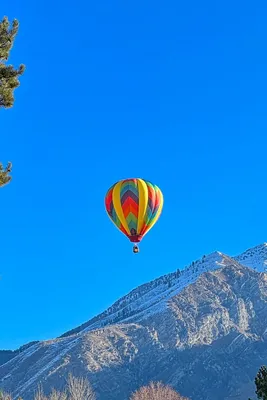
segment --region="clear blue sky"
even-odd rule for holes
[[[15,107],[10,110],[1,110],[1,161],[13,161],[13,182],[1,190],[1,247],[0,287],[1,321],[0,348],[14,348],[29,341],[52,338],[86,321],[140,284],[184,266],[194,260],[217,249],[234,255],[267,240],[267,135],[267,52],[266,1],[253,2],[175,1],[62,1],[12,0],[1,11],[11,19],[18,18],[21,26],[11,57],[13,64],[25,63],[27,69],[16,92]],[[109,185],[125,177],[145,177],[160,186],[165,198],[164,210],[159,221],[142,242],[140,255],[133,255],[129,241],[109,222],[104,207],[104,197]]]

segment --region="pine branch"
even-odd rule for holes
[[[11,162],[9,162],[6,167],[7,168],[4,168],[2,163],[0,163],[0,187],[2,187],[7,184],[12,180],[12,177],[9,175],[12,169],[12,165]]]
[[[15,38],[18,32],[19,25],[18,20],[14,19],[12,23],[12,26],[10,28],[10,23],[7,17],[4,17],[1,23],[0,24],[0,61],[7,61],[8,58],[11,50],[13,46]]]
[[[9,55],[14,43],[15,38],[18,32],[19,24],[16,19],[12,22],[12,26],[10,26],[10,23],[7,17],[4,17],[0,24],[0,108],[9,108],[13,106],[14,102],[14,90],[20,85],[19,78],[25,71],[25,67],[22,63],[17,70],[11,65],[6,65],[5,63],[8,59]]]

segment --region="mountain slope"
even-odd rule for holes
[[[35,342],[31,342],[27,344],[20,347],[19,349],[15,350],[0,350],[0,365],[4,364],[5,363],[15,357],[20,353],[27,349],[29,347],[36,343],[38,343],[36,340]]]
[[[236,257],[234,257],[235,260],[245,266],[247,266],[256,270],[259,272],[266,272],[267,270],[267,243],[263,243],[263,244],[257,246],[251,249],[249,249],[240,255]]]
[[[0,353],[0,365],[4,364],[5,363],[16,356],[17,352],[16,351],[8,350],[1,350]]]
[[[52,386],[60,388],[65,382],[66,374],[70,371],[77,375],[83,374],[88,376],[101,400],[125,400],[133,390],[151,380],[161,380],[174,386],[183,394],[197,400],[226,399],[234,398],[240,400],[254,394],[253,379],[260,365],[267,361],[267,275],[261,272],[264,268],[266,245],[261,245],[233,259],[221,253],[216,252],[194,263],[182,272],[177,271],[140,287],[136,289],[116,303],[105,312],[82,326],[58,339],[34,344],[0,367],[0,386],[28,399],[40,381],[46,390]],[[240,265],[240,260],[248,265],[251,258],[253,269]],[[260,264],[258,268],[254,259]]]
[[[140,323],[155,314],[159,313],[166,308],[168,300],[185,288],[188,285],[196,281],[201,274],[208,271],[214,270],[231,263],[235,262],[227,256],[219,252],[215,252],[207,256],[203,256],[203,258],[191,264],[182,271],[178,270],[173,273],[163,276],[153,281],[143,285],[134,290],[127,295],[120,299],[104,312],[77,328],[66,333],[62,337],[68,336],[86,330],[97,329],[111,324],[134,321]]]
[[[239,262],[243,265],[253,268],[259,272],[263,272],[267,263],[267,244],[265,243],[249,250],[238,256],[232,258],[220,252],[214,252],[208,256],[204,256],[199,260],[192,263],[183,270],[179,270],[154,280],[135,289],[127,295],[120,299],[104,312],[78,327],[62,335],[64,337],[86,330],[90,330],[116,323],[135,321],[140,323],[150,316],[159,312],[165,309],[169,298],[178,293],[186,286],[196,281],[201,274],[208,271],[212,271],[235,262]]]

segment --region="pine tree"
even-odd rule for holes
[[[0,24],[0,108],[11,108],[14,103],[14,90],[20,85],[19,78],[23,73],[25,69],[25,65],[20,65],[17,70],[13,65],[7,65],[8,57],[9,59],[10,52],[13,46],[15,38],[18,32],[19,25],[18,21],[14,19],[11,25],[7,17],[4,17]],[[12,165],[9,161],[5,169],[2,163],[0,163],[0,187],[4,186],[12,180],[10,174]]]
[[[20,84],[18,79],[23,73],[25,69],[25,65],[21,65],[17,70],[13,65],[7,65],[6,62],[7,62],[12,48],[14,43],[15,38],[18,32],[19,25],[18,21],[14,19],[11,25],[7,17],[4,17],[0,24],[0,108],[9,108],[13,106],[14,102],[14,91]]]
[[[258,399],[265,400],[267,400],[267,368],[266,366],[262,366],[258,372],[255,379],[256,391],[256,392]]]

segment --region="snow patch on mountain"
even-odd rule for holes
[[[245,252],[238,256],[234,257],[234,259],[238,262],[243,265],[251,268],[259,272],[266,272],[267,270],[267,243],[263,243],[263,244],[257,246],[253,248],[246,250]]]

